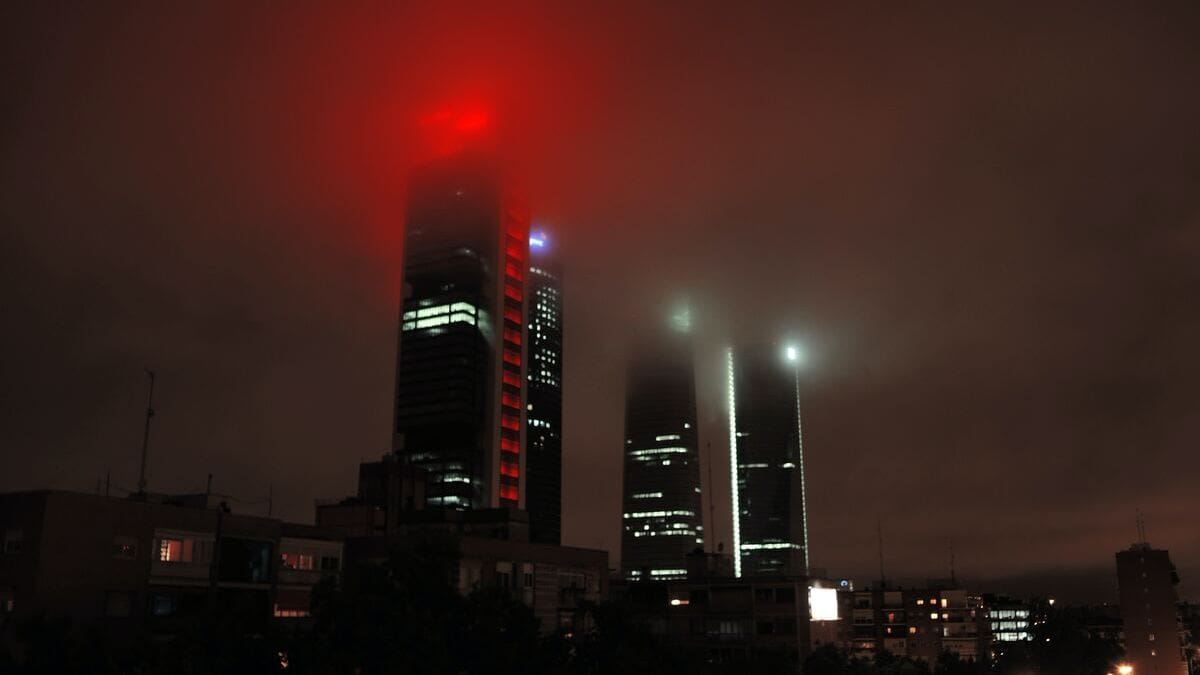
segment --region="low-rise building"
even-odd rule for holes
[[[423,533],[446,533],[457,541],[460,557],[454,576],[460,593],[489,588],[503,588],[532,609],[543,633],[576,626],[588,606],[606,599],[608,588],[608,553],[604,551],[531,542],[528,512],[513,508],[463,509],[426,505],[426,471],[405,464],[391,454],[376,462],[361,464],[358,494],[336,502],[318,502],[316,509],[317,524],[345,535],[348,570],[359,564],[385,562],[392,550],[403,545],[407,538]]]
[[[324,577],[341,573],[343,547],[340,535],[308,525],[286,523],[277,519],[235,514],[206,495],[179,496],[147,495],[123,498],[50,490],[0,494],[0,535],[5,543],[0,551],[0,606],[14,622],[38,614],[68,618],[79,624],[101,620],[118,630],[144,627],[166,632],[214,607],[236,607],[252,621],[295,620],[308,616],[310,589]]]
[[[950,652],[967,661],[979,661],[987,654],[990,643],[990,623],[982,597],[951,584],[930,584],[924,588],[902,588],[881,584],[875,587],[845,593],[851,599],[849,612],[842,618],[851,637],[849,649],[854,656],[869,658],[882,651],[934,664],[943,652]]]

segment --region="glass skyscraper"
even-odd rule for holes
[[[563,319],[561,268],[554,246],[546,233],[538,231],[530,236],[528,339],[528,391],[526,443],[526,508],[529,512],[531,541],[555,544],[561,544],[562,428]]]
[[[399,337],[393,448],[405,461],[428,470],[427,505],[454,508],[525,507],[523,438],[526,406],[525,301],[529,246],[529,216],[524,203],[507,191],[495,161],[485,154],[466,152],[434,161],[417,170],[410,181],[406,214],[401,329]]]
[[[691,341],[686,333],[687,325],[675,321],[677,330],[637,349],[627,372],[624,447],[622,569],[627,579],[665,579],[686,577],[686,555],[703,545],[703,533],[694,368]]]
[[[800,409],[798,369],[801,355],[796,347],[770,344],[727,350],[727,364],[735,575],[739,576],[808,574],[808,556],[804,462]]]

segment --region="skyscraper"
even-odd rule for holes
[[[798,369],[800,354],[796,346],[763,345],[727,351],[727,365],[735,575],[754,575],[807,574],[808,558],[804,465],[800,410]]]
[[[525,426],[525,285],[529,246],[528,210],[506,189],[495,161],[484,154],[466,152],[434,161],[416,171],[410,181],[407,206],[401,329],[399,338],[393,450],[407,461],[429,471],[428,505],[454,508],[525,507],[523,437]]]
[[[528,341],[528,379],[526,449],[526,508],[529,513],[531,542],[561,544],[562,424],[563,313],[561,275],[561,266],[546,234],[536,231],[530,238]]]
[[[685,331],[686,325],[675,322],[675,332],[637,350],[627,373],[624,454],[622,565],[625,577],[631,579],[686,577],[686,554],[703,545],[703,534],[694,369],[691,342]]]
[[[1179,578],[1166,550],[1156,550],[1143,541],[1133,545],[1127,550],[1116,553],[1116,559],[1126,661],[1132,668],[1133,675],[1187,675],[1188,667],[1180,641],[1176,588]]]

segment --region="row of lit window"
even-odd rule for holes
[[[641,461],[658,458],[658,456],[670,454],[680,454],[689,452],[687,448],[678,446],[670,446],[672,447],[655,448],[635,450],[627,452],[628,456],[637,459],[646,458]]]
[[[789,549],[794,549],[799,550],[803,548],[802,545],[785,542],[771,542],[767,543],[742,543],[739,548],[744,551],[751,550],[766,550]]]
[[[406,331],[427,329],[454,323],[464,323],[472,326],[476,325],[476,316],[464,313],[454,313],[449,315],[445,315],[411,321],[404,321],[402,324],[402,330]]]
[[[478,310],[473,304],[465,302],[455,302],[453,303],[425,307],[420,309],[407,311],[403,313],[402,319],[406,321],[421,319],[439,315],[443,315],[457,313],[466,313],[476,317]]]
[[[650,576],[659,577],[687,576],[687,569],[670,568],[649,569]],[[643,572],[640,570],[631,570],[628,574],[633,577],[643,576]]]
[[[643,493],[636,493],[629,496],[633,499],[642,499],[663,498],[663,492],[645,492]]]
[[[636,531],[632,533],[634,538],[662,536],[662,537],[681,536],[686,536],[693,537],[699,533],[697,531],[688,529],[689,530],[672,530],[650,531]]]
[[[668,511],[651,511],[627,513],[623,514],[624,519],[639,518],[656,518],[676,516],[689,516],[694,517],[695,513],[690,510],[672,510]]]

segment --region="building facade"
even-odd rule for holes
[[[703,544],[703,533],[694,368],[691,341],[685,331],[675,331],[637,349],[627,372],[623,472],[622,569],[626,579],[665,579],[686,577],[686,555]]]
[[[612,595],[630,608],[636,620],[665,642],[701,654],[711,663],[743,663],[767,660],[786,671],[796,672],[811,651],[814,636],[837,624],[836,611],[831,619],[825,610],[812,602],[825,590],[836,603],[837,591],[828,582],[797,577],[747,577],[695,575],[684,579],[613,583]]]
[[[870,658],[882,651],[934,664],[943,652],[951,652],[966,661],[981,661],[989,652],[991,642],[989,614],[981,596],[957,587],[939,586],[911,589],[882,586],[844,593],[850,600],[850,608],[841,619],[847,626],[850,639],[849,650],[855,656]]]
[[[528,278],[529,309],[528,314],[528,377],[526,445],[526,509],[529,513],[531,541],[555,544],[561,543],[562,430],[563,352],[564,339],[563,324],[562,267],[547,234],[537,231],[530,238],[530,262]]]
[[[379,461],[360,465],[358,494],[339,501],[317,502],[316,519],[319,528],[344,534],[348,574],[359,564],[388,562],[390,552],[430,536],[452,543],[458,552],[452,576],[460,593],[483,589],[501,589],[531,607],[544,632],[577,626],[586,616],[588,607],[607,598],[608,552],[531,541],[532,515],[529,511],[508,507],[461,509],[444,506],[428,506],[423,498],[428,472],[403,463],[393,455]]]
[[[341,574],[343,551],[342,537],[327,530],[266,518],[234,514],[205,495],[125,499],[61,491],[43,490],[0,495],[0,534],[5,542],[0,557],[0,608],[17,620],[42,614],[72,619],[77,625],[103,621],[115,634],[143,629],[169,634],[208,612],[234,610],[262,628],[272,621],[292,622],[309,616],[311,590],[323,577]]]
[[[525,204],[506,187],[497,164],[489,156],[466,152],[429,163],[415,172],[410,182],[405,225],[404,286],[398,351],[393,450],[406,461],[429,472],[428,504],[456,508],[525,507],[523,441],[526,399],[526,285],[529,245],[529,216]]]
[[[800,409],[797,347],[763,345],[727,350],[727,363],[732,511],[734,515],[734,562],[736,576],[751,575],[808,574],[808,556],[804,464]]]
[[[1166,550],[1153,549],[1148,543],[1137,543],[1127,550],[1115,553],[1126,656],[1126,661],[1137,675],[1184,675],[1188,672],[1187,655],[1181,643],[1176,587],[1179,578]]]

